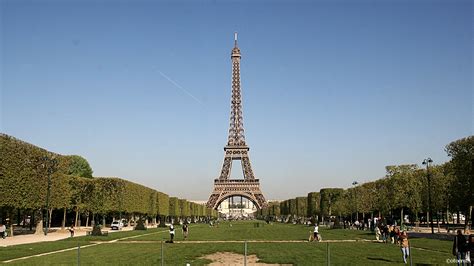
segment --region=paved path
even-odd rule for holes
[[[7,237],[6,239],[0,239],[0,247],[4,247],[16,245],[33,243],[42,242],[55,241],[71,237],[69,231],[62,231],[57,228],[51,228],[54,229],[58,229],[57,231],[48,233],[47,237],[43,234],[33,234],[19,235],[11,237]],[[82,227],[81,229],[75,231],[75,237],[82,236],[86,236],[86,231],[89,231],[93,229],[91,228]],[[130,226],[128,227],[124,227],[121,231],[128,231],[134,228]],[[110,233],[115,232],[119,231],[113,231],[109,228],[105,228],[104,231],[108,231]]]

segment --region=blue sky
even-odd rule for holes
[[[437,164],[449,160],[443,148],[448,142],[473,134],[473,10],[472,1],[244,1],[47,1],[1,0],[1,84],[1,131],[49,150],[63,154],[78,154],[88,159],[96,176],[118,176],[183,198],[206,200],[220,171],[229,123],[231,66],[230,59],[234,31],[239,32],[239,43],[242,53],[241,67],[245,131],[255,175],[260,178],[263,191],[268,199],[283,199],[300,196],[323,187],[349,187],[354,180],[364,182],[384,177],[386,165],[419,163],[429,155]]]

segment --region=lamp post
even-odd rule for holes
[[[428,207],[430,215],[429,220],[430,220],[431,232],[433,235],[434,233],[433,220],[433,216],[431,198],[431,178],[430,174],[429,169],[430,166],[433,161],[432,159],[428,157],[429,158],[424,159],[422,163],[424,165],[426,165],[427,176],[428,184]]]
[[[51,176],[53,172],[54,172],[56,167],[57,161],[54,157],[50,158],[46,156],[42,158],[43,163],[42,165],[45,169],[47,166],[48,181],[47,186],[46,207],[46,227],[44,230],[45,237],[48,233],[50,225],[49,216],[50,199],[51,183]]]
[[[358,214],[357,199],[357,195],[356,191],[357,192],[355,187],[359,184],[357,181],[353,181],[352,184],[352,185],[354,188],[355,205],[356,215],[356,221],[358,221]]]

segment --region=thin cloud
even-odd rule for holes
[[[176,87],[180,89],[183,92],[192,98],[197,102],[202,105],[203,105],[203,102],[197,98],[187,90],[181,86],[176,82],[159,70],[157,70],[160,74],[162,76],[166,79]]]

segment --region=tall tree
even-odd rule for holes
[[[454,174],[454,179],[451,186],[451,200],[455,208],[464,212],[466,215],[465,225],[467,226],[472,215],[472,208],[474,204],[474,136],[469,136],[452,142],[446,146],[446,152],[451,158],[451,164]]]

